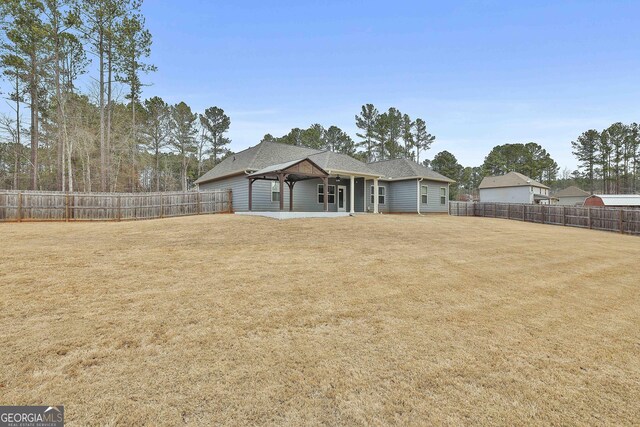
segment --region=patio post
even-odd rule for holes
[[[284,185],[284,174],[279,172],[278,177],[280,196],[280,211],[284,211],[284,199],[283,195],[284,193],[283,189]]]
[[[374,178],[374,212],[372,213],[376,214],[379,213],[379,193],[378,178]]]
[[[287,184],[289,187],[289,211],[292,212],[294,203],[293,202],[293,191],[295,183],[295,181],[288,181]]]
[[[368,201],[366,189],[367,189],[367,181],[366,177],[363,177],[363,211],[364,213],[368,212],[367,205],[368,207]]]
[[[252,187],[254,180],[251,178],[249,178],[248,197],[248,210],[251,211],[252,209]]]
[[[354,192],[355,182],[355,178],[352,174],[350,177],[350,214],[354,214],[355,213],[354,206]]]
[[[328,213],[328,177],[324,177],[322,178],[323,182],[323,191],[324,207],[324,211]]]

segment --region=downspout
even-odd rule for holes
[[[421,215],[420,209],[421,201],[421,187],[420,183],[422,182],[424,178],[419,178],[417,181],[417,214],[420,215]]]

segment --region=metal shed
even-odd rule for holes
[[[610,195],[602,194],[600,195],[593,195],[585,199],[584,206],[617,207],[640,207],[640,195],[628,194]]]

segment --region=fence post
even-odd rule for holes
[[[22,218],[22,194],[20,191],[18,194],[17,219],[18,220],[16,221],[21,222]]]
[[[541,214],[542,224],[545,224],[545,218],[544,205],[541,204],[540,206],[541,208]]]
[[[160,218],[163,218],[164,216],[164,206],[163,199],[163,195],[161,192],[160,197]]]
[[[119,194],[117,197],[117,220],[118,222],[121,221],[121,197]]]
[[[620,209],[619,224],[619,232],[622,233],[624,232],[623,221],[624,209]]]
[[[228,213],[233,213],[233,210],[232,205],[233,207],[232,200],[232,191],[230,188],[227,192],[228,202]]]
[[[507,205],[507,219],[512,219],[510,218],[511,214],[511,205],[509,202]]]
[[[67,191],[65,194],[65,222],[68,222],[69,220],[69,194]]]
[[[592,224],[591,211],[591,207],[588,207],[588,228],[591,229],[592,229]]]
[[[526,204],[523,204],[522,207],[523,207],[523,211],[522,218],[523,222],[526,222]]]
[[[201,204],[200,193],[198,190],[196,193],[196,203],[197,215],[200,215],[201,213]]]
[[[565,226],[566,226],[566,206],[562,206],[562,225]]]

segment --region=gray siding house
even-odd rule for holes
[[[548,187],[522,174],[515,172],[511,172],[500,176],[489,176],[484,178],[479,186],[479,190],[480,202],[516,203],[531,204],[549,204],[551,200]]]
[[[584,203],[586,198],[590,196],[590,193],[579,188],[575,186],[571,186],[557,192],[554,196],[558,199],[558,205],[573,206],[582,206]]]
[[[196,181],[199,190],[232,190],[233,206],[235,212],[290,210],[296,212],[340,212],[353,213],[358,212],[409,213],[448,212],[449,184],[454,181],[410,160],[398,159],[369,163],[364,163],[344,154],[266,141],[228,157]]]

